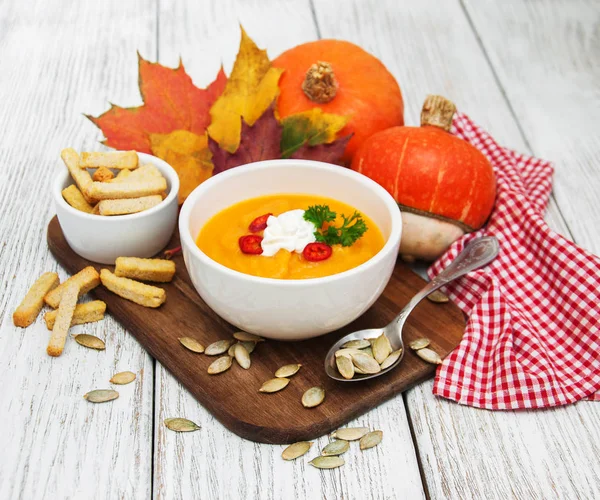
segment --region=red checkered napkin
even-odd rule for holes
[[[459,113],[455,116],[452,132],[481,150],[493,164],[497,179],[497,197],[494,210],[485,228],[459,239],[428,271],[431,278],[449,264],[470,240],[481,235],[492,235],[498,238],[501,249],[498,258],[485,268],[473,272],[445,287],[445,291],[469,317],[463,340],[438,369],[433,390],[434,394],[471,406],[494,409],[542,408],[570,403],[586,398],[600,400],[600,360],[600,259],[551,230],[544,221],[543,215],[551,190],[553,169],[549,162],[516,153],[500,146],[465,115]]]

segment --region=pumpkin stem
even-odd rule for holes
[[[453,116],[456,110],[456,107],[453,102],[442,96],[436,95],[428,95],[424,102],[421,114],[421,126],[426,126],[426,125],[439,127],[446,131],[450,130]]]
[[[316,103],[322,104],[330,102],[335,96],[339,86],[331,65],[327,62],[318,61],[317,63],[312,65],[307,72],[302,87],[305,94],[310,100]]]

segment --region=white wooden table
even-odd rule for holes
[[[587,402],[546,411],[492,412],[464,407],[432,396],[429,381],[358,418],[356,423],[385,431],[384,444],[364,455],[351,457],[342,469],[320,472],[301,460],[287,464],[280,459],[281,447],[245,441],[225,429],[202,407],[112,319],[75,329],[107,338],[107,351],[99,353],[68,345],[62,358],[50,359],[45,353],[47,329],[41,320],[25,331],[12,326],[11,314],[29,286],[43,271],[57,270],[63,280],[66,276],[45,247],[45,228],[53,213],[49,187],[62,148],[97,149],[100,133],[81,113],[97,114],[107,109],[107,99],[122,105],[138,104],[136,49],[146,58],[175,66],[180,55],[197,86],[209,84],[222,61],[229,71],[237,50],[240,21],[252,37],[273,56],[301,42],[328,37],[349,39],[378,56],[396,76],[404,91],[407,124],[415,124],[426,93],[445,94],[506,146],[555,161],[555,191],[546,217],[552,227],[590,251],[600,255],[600,140],[600,4],[593,0],[443,0],[185,0],[116,0],[68,2],[64,0],[0,0],[0,388],[0,499],[178,498],[350,498],[589,498],[600,496],[600,404]],[[82,394],[105,385],[111,374],[122,369],[140,372],[137,383],[120,388],[121,397],[109,405],[84,404]],[[183,436],[165,430],[162,419],[176,415],[190,418],[203,426],[201,431]]]

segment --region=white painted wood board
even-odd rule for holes
[[[600,489],[595,463],[588,462],[599,436],[595,425],[600,407],[590,402],[549,411],[500,413],[466,408],[433,396],[431,381],[408,391],[406,399],[428,491],[432,498],[489,498],[526,497],[539,498],[580,495],[585,497]],[[459,108],[492,133],[500,143],[517,150],[530,152],[491,68],[459,2],[434,2],[356,1],[341,10],[329,2],[315,1],[316,18],[323,36],[345,38],[369,49],[384,61],[400,82],[406,99],[406,116],[408,124],[417,124],[423,97],[428,93],[440,93],[453,99]],[[568,235],[568,231],[554,201],[549,207],[548,218],[552,227]],[[594,197],[594,188],[575,177],[582,198]],[[500,15],[482,7],[481,16],[498,25]],[[499,30],[494,46],[502,43],[503,31]],[[536,24],[533,18],[523,25]],[[520,80],[518,85],[524,86],[527,82]]]
[[[153,359],[110,317],[99,323],[72,328],[71,333],[90,333],[105,339],[107,347],[104,353],[86,349],[69,339],[62,357],[50,358],[45,351],[49,335],[41,316],[33,326],[23,330],[12,325],[12,313],[32,283],[42,272],[58,270],[62,281],[67,277],[51,256],[46,245],[46,226],[54,212],[50,190],[63,147],[98,148],[98,134],[81,113],[103,111],[107,97],[130,102],[137,98],[136,87],[128,84],[127,73],[135,82],[136,48],[153,52],[155,45],[155,11],[149,3],[116,1],[67,3],[57,0],[4,2],[0,11],[0,168],[3,180],[0,184],[0,386],[4,389],[0,404],[2,428],[0,435],[0,499],[63,498],[149,498],[152,489]],[[139,374],[136,383],[119,388],[120,398],[112,403],[93,406],[81,397],[90,390],[110,387],[109,380],[116,371],[130,370]]]

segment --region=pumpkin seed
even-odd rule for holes
[[[420,338],[415,340],[414,340],[409,343],[409,347],[414,350],[417,350],[422,349],[430,345],[430,340],[426,338]]]
[[[232,357],[227,355],[221,357],[217,359],[213,362],[211,364],[208,368],[208,374],[214,375],[224,372],[230,368],[232,364]]]
[[[126,371],[115,374],[110,380],[110,383],[120,385],[124,385],[128,384],[132,382],[136,379],[136,374],[130,371]]]
[[[304,407],[308,408],[312,408],[318,406],[324,401],[325,397],[325,390],[320,387],[312,387],[306,391],[303,395],[301,400]]]
[[[353,379],[355,371],[354,369],[354,365],[351,358],[345,356],[341,356],[336,358],[336,365],[339,372],[345,379]]]
[[[186,348],[191,351],[197,353],[202,353],[205,351],[205,347],[195,339],[190,337],[183,337],[178,339],[181,344]]]
[[[441,292],[436,290],[427,296],[427,299],[434,303],[445,303],[449,302],[449,298],[444,294]]]
[[[260,342],[265,340],[261,337],[247,332],[240,331],[233,334],[234,338],[240,341],[243,341]]]
[[[360,351],[360,353],[365,354],[368,356],[373,357],[373,351],[371,346]]]
[[[289,364],[281,367],[275,372],[275,377],[280,378],[288,378],[296,374],[300,369],[302,365],[300,364]]]
[[[374,431],[370,432],[361,438],[359,443],[360,445],[360,449],[363,450],[371,448],[377,446],[382,440],[383,432],[379,430]]]
[[[380,365],[382,370],[386,369],[393,365],[398,359],[402,353],[403,349],[401,348],[396,351],[392,352]]]
[[[342,428],[335,431],[331,436],[337,439],[348,441],[352,441],[359,440],[369,432],[369,429],[365,427],[358,427],[356,428]]]
[[[220,340],[213,343],[206,347],[204,354],[211,356],[214,356],[222,354],[228,351],[229,347],[233,344],[233,340],[228,339],[224,340]]]
[[[336,468],[341,466],[345,463],[343,458],[336,456],[320,456],[315,458],[308,463],[313,466],[320,469],[331,469]]]
[[[234,357],[234,354],[235,346],[239,344],[239,341],[238,343],[232,344],[229,348],[227,352],[227,355]]]
[[[369,340],[361,339],[359,340],[353,340],[349,341],[342,345],[342,348],[351,348],[362,349],[366,348],[370,346],[370,344]]]
[[[290,380],[286,378],[273,378],[263,383],[258,392],[271,393],[277,392],[283,389],[289,384]]]
[[[354,348],[342,348],[344,349],[340,349],[335,352],[335,357],[344,356],[351,356],[354,354],[362,353],[364,351]]]
[[[101,403],[110,401],[118,398],[120,394],[116,391],[112,390],[94,390],[87,393],[82,397],[88,401],[92,403]]]
[[[378,362],[372,357],[365,354],[360,353],[352,356],[352,360],[353,364],[366,374],[374,374],[380,372],[381,368]]]
[[[284,449],[281,456],[285,460],[294,460],[302,456],[307,453],[313,444],[313,442],[301,441],[302,442],[297,442],[290,445]]]
[[[79,334],[74,336],[75,341],[81,345],[85,347],[97,350],[105,350],[105,345],[104,341],[99,338],[92,335],[86,334]]]
[[[237,342],[239,343],[245,347],[249,354],[250,354],[255,350],[257,343],[258,342],[248,341],[240,341],[242,342]]]
[[[234,356],[239,366],[246,370],[250,368],[251,362],[250,356],[248,352],[243,345],[238,343],[234,347]]]
[[[228,350],[228,355],[234,357],[234,349],[236,345],[241,345],[245,348],[248,353],[249,354],[250,354],[254,351],[257,344],[256,342],[246,341],[239,341],[234,344],[231,345]]]
[[[195,431],[201,429],[197,424],[187,419],[183,418],[168,418],[164,420],[164,425],[170,430],[177,432],[190,432]]]
[[[362,375],[368,374],[367,373],[363,371],[363,370],[356,366],[354,366],[354,370],[355,374],[359,374]]]
[[[438,353],[428,348],[424,348],[416,351],[416,353],[420,358],[429,363],[434,364],[441,364],[442,360]]]
[[[376,338],[372,345],[373,356],[377,362],[377,363],[381,364],[389,355],[392,351],[392,348],[390,344],[389,340],[383,332],[379,337]]]
[[[336,440],[331,442],[323,448],[322,453],[321,451],[322,456],[335,456],[340,455],[348,451],[349,447],[349,442],[344,440]]]

